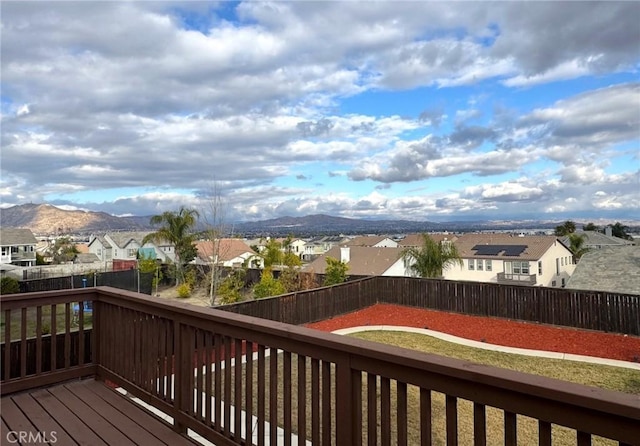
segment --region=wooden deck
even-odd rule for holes
[[[1,435],[0,443],[26,444],[97,445],[187,445],[192,446],[197,443],[173,431],[171,427],[130,400],[102,383],[92,379],[87,379],[11,395],[1,398]],[[21,432],[25,441],[17,441]]]

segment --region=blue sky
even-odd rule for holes
[[[636,2],[285,2],[22,2],[2,1],[2,105],[1,206],[44,202],[71,209],[99,210],[118,215],[150,215],[188,205],[206,213],[215,197],[221,198],[227,220],[252,220],[323,213],[342,217],[424,220],[640,220],[640,3]]]

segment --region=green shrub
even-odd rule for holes
[[[256,299],[283,294],[287,291],[284,286],[281,282],[274,278],[272,273],[269,268],[265,268],[262,273],[260,282],[253,287],[254,295]]]
[[[20,293],[19,283],[17,279],[10,277],[3,277],[0,281],[0,295]]]
[[[189,298],[191,295],[191,286],[187,283],[183,283],[177,287],[177,293],[179,298]]]
[[[244,281],[245,271],[240,269],[239,270],[235,270],[221,282],[217,292],[220,304],[229,304],[238,302],[242,300],[242,290],[244,287]]]

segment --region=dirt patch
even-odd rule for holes
[[[182,298],[178,297],[177,289],[174,285],[170,287],[162,287],[158,289],[158,293],[151,295],[165,300],[187,303],[199,306],[209,306],[210,304],[208,290],[203,287],[196,288],[188,298]]]
[[[379,304],[345,315],[306,325],[309,327],[327,331],[358,326],[375,325],[389,325],[425,328],[477,341],[506,346],[574,354],[636,362],[640,362],[640,337],[622,335],[544,325],[491,318],[464,315],[386,304]]]

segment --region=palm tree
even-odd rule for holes
[[[576,262],[590,249],[584,246],[585,236],[576,233],[572,233],[568,235],[569,239],[569,244],[570,244],[569,248],[573,255]]]
[[[436,243],[427,233],[421,234],[424,244],[420,247],[409,247],[402,251],[402,256],[405,267],[411,270],[414,275],[421,277],[435,278],[442,276],[444,271],[455,264],[464,265],[456,246],[451,243]]]
[[[151,217],[150,222],[153,225],[161,225],[159,229],[155,232],[151,233],[144,237],[143,243],[152,242],[168,241],[173,244],[175,249],[176,276],[177,284],[184,280],[183,266],[193,260],[197,254],[194,242],[194,236],[190,231],[196,224],[199,213],[195,210],[182,207],[178,212],[167,211],[162,214]]]
[[[570,220],[564,222],[563,225],[557,226],[556,225],[555,231],[555,235],[558,236],[565,236],[574,233],[576,230],[576,226],[574,222]]]

